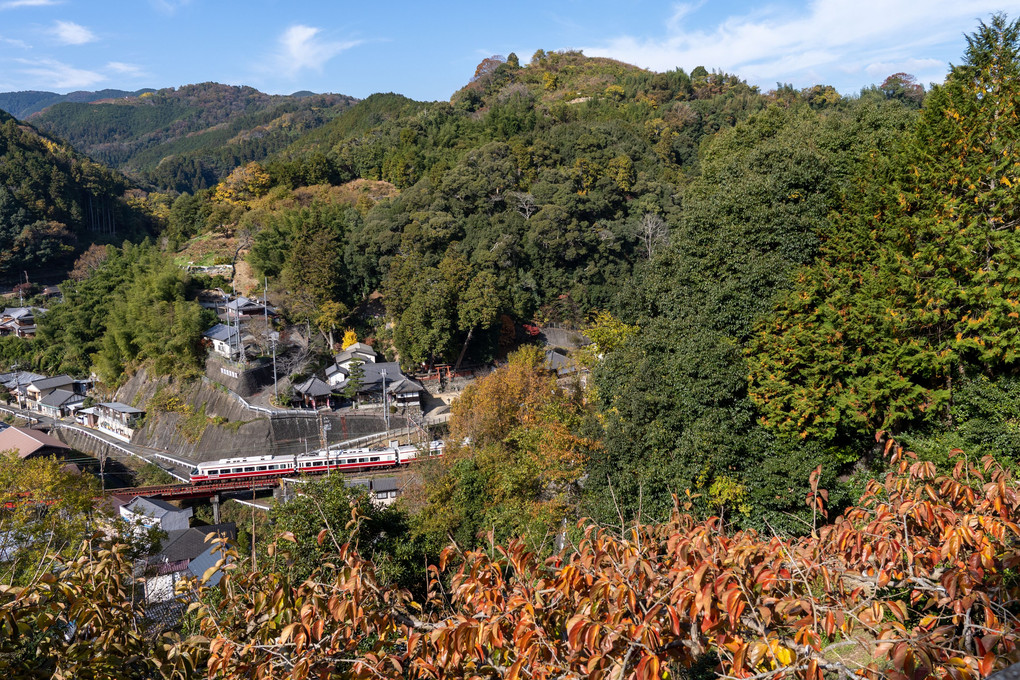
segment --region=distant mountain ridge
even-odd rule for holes
[[[292,143],[295,138],[328,122],[358,101],[346,95],[299,92],[292,95],[269,95],[249,86],[233,86],[210,82],[130,93],[112,90],[95,93],[95,100],[57,102],[29,116],[30,122],[43,131],[68,141],[75,149],[159,189],[189,192],[212,186],[240,164],[260,160]]]
[[[104,100],[138,96],[145,93],[155,91],[151,88],[144,88],[136,91],[128,91],[116,89],[107,89],[96,91],[78,91],[62,94],[52,92],[31,90],[27,91],[5,92],[0,93],[0,109],[19,119],[23,119],[52,105],[64,102],[86,103]]]

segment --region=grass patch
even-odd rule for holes
[[[199,441],[204,433],[209,423],[209,419],[206,414],[206,404],[204,401],[200,408],[191,410],[190,405],[186,405],[190,412],[182,418],[178,424],[178,429],[185,440],[191,443],[195,443]]]

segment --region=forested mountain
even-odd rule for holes
[[[195,283],[172,259],[180,247],[218,238],[252,267],[287,321],[331,332],[346,327],[407,368],[499,358],[498,366],[466,387],[454,403],[443,457],[419,461],[398,502],[378,509],[337,474],[304,486],[297,502],[275,505],[263,528],[251,517],[252,544],[227,552],[218,586],[179,583],[191,605],[177,630],[147,624],[130,548],[92,537],[77,547],[23,501],[28,496],[63,498],[54,472],[0,459],[18,532],[52,538],[60,578],[41,569],[30,544],[0,595],[0,659],[19,677],[131,677],[574,678],[977,679],[1020,659],[1020,499],[1015,474],[1020,458],[1020,127],[1020,23],[998,14],[980,25],[945,81],[926,92],[903,73],[848,98],[825,86],[760,92],[735,76],[698,69],[655,73],[573,52],[487,59],[450,102],[415,102],[391,93],[370,96],[260,161],[239,162],[213,186],[191,193],[137,197],[164,228],[157,244],[88,250],[31,343],[0,342],[22,362],[73,371],[95,370],[111,385],[142,364],[186,380],[201,367],[200,333],[212,317],[189,298]],[[528,322],[573,326],[592,342],[571,356],[585,381],[553,373],[544,352],[515,333]],[[21,167],[30,158],[79,158],[8,118],[1,125]],[[46,211],[33,182],[6,203]],[[332,361],[332,345],[308,341],[323,363]]]
[[[124,177],[74,151],[65,145],[0,111],[0,280],[8,282],[21,278],[25,272],[57,278],[68,270],[76,255],[91,243],[116,242],[153,232],[157,226],[138,198],[124,195],[131,185]]]
[[[309,95],[276,96],[264,94],[252,88],[205,83],[151,91],[111,101],[88,103],[63,102],[32,116],[32,122],[40,128],[69,141],[76,149],[98,161],[114,167],[158,188],[192,192],[213,185],[238,165],[262,158],[290,143],[295,137],[328,121],[353,103],[354,99],[341,95]]]
[[[76,91],[63,95],[51,92],[41,91],[29,91],[7,92],[0,93],[0,110],[4,111],[19,119],[23,119],[47,107],[64,102],[75,102],[82,103],[129,97],[136,97],[142,94],[154,91],[147,88],[131,92],[114,89],[106,89],[98,91]]]

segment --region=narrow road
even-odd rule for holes
[[[0,412],[5,412],[44,426],[53,431],[61,429],[78,431],[90,437],[98,440],[128,455],[160,466],[166,470],[166,462],[180,470],[167,470],[171,475],[183,481],[190,481],[186,474],[197,462],[170,455],[164,451],[123,441],[102,431],[82,426],[74,422],[62,419],[58,420],[38,413],[9,406],[0,406]]]

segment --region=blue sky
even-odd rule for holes
[[[635,0],[523,0],[495,3],[349,2],[341,0],[0,0],[0,91],[33,89],[63,92],[81,89],[163,87],[208,81],[251,85],[272,94],[308,90],[366,96],[374,92],[398,92],[417,99],[446,99],[472,76],[476,64],[486,56],[516,52],[524,64],[536,50],[581,49],[588,55],[611,57],[658,71],[681,67],[689,71],[697,65],[727,70],[769,90],[780,80],[801,87],[825,82],[848,94],[900,70],[915,74],[922,83],[942,81],[949,63],[960,61],[965,44],[964,36],[995,11],[1020,16],[1020,0],[823,0],[758,3],[717,0],[676,3]]]

